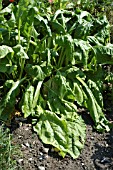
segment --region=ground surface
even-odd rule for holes
[[[93,123],[89,115],[83,112],[82,115],[87,125],[87,137],[85,145],[78,159],[74,160],[68,156],[67,155],[64,159],[59,156],[58,153],[54,152],[50,146],[44,145],[42,143],[38,138],[36,134],[32,132],[32,127],[30,123],[26,120],[22,118],[16,118],[16,123],[14,120],[13,124],[12,129],[11,128],[13,135],[13,143],[19,144],[22,152],[23,156],[22,156],[15,158],[17,160],[18,164],[17,170],[113,170],[113,129],[108,133],[100,134],[96,132],[93,128]],[[113,111],[111,108],[111,103],[110,103],[106,105],[106,111],[108,119],[113,120]]]

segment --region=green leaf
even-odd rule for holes
[[[12,67],[12,63],[10,62],[9,64],[9,60],[6,58],[2,58],[4,59],[0,59],[0,72],[5,73],[10,73],[10,68]]]
[[[41,67],[38,65],[34,65],[34,66],[31,64],[27,64],[25,68],[25,70],[28,76],[32,77],[33,79],[37,80],[41,81],[39,80],[44,80],[45,76],[44,72],[43,72]]]
[[[83,149],[86,137],[86,126],[84,122],[80,116],[76,116],[76,118],[68,121],[67,119],[68,133],[68,138],[69,136],[68,143],[68,148],[69,146],[68,152],[74,159],[78,157],[80,154],[82,149]]]
[[[25,118],[31,115],[35,115],[35,111],[37,107],[37,104],[40,93],[40,91],[42,84],[43,81],[39,81],[37,85],[36,90],[32,85],[28,85],[28,87],[27,87],[22,100],[21,102],[22,104],[21,108],[22,106],[22,111],[24,114],[24,116]]]
[[[48,20],[43,17],[41,15],[36,15],[35,18],[36,21],[35,21],[36,22],[35,25],[38,25],[39,28],[38,29],[40,28],[41,25],[41,32],[43,32],[45,34],[45,33],[48,33],[49,36],[52,36],[51,30],[49,24],[48,24]],[[40,25],[40,23],[42,24]],[[44,30],[42,31],[42,30]],[[44,32],[43,31],[44,31]]]
[[[36,88],[34,96],[33,104],[33,108],[35,108],[37,106],[37,102],[40,94],[40,91],[43,81],[39,81]]]
[[[5,58],[3,57],[7,56],[7,54],[11,53],[12,56],[14,53],[13,49],[12,48],[5,45],[1,45],[3,46],[0,46],[0,59]]]
[[[11,86],[9,91],[8,92],[2,99],[0,102],[0,118],[1,120],[7,122],[5,121],[10,121],[13,115],[13,110],[14,112],[16,102],[16,98],[19,93],[19,89],[20,85],[25,79],[25,78],[22,79],[15,82],[12,80],[6,81],[6,85],[8,83],[9,85],[8,86],[10,85]]]
[[[54,147],[58,149],[60,153],[63,157],[68,153],[75,159],[76,158],[80,155],[80,152],[84,145],[85,139],[85,131],[86,129],[82,119],[81,118],[76,116],[74,119],[70,119],[69,121],[62,118],[59,118],[55,113],[45,110],[47,111],[43,111],[43,113],[39,118],[39,120],[34,127],[34,131],[36,131],[40,138],[44,143],[53,145]]]
[[[64,34],[65,33],[65,29],[64,28],[61,24],[56,21],[57,22],[53,21],[51,22],[52,30],[53,31],[54,31],[59,34]]]
[[[23,97],[22,104],[22,111],[24,114],[24,116],[25,118],[32,114],[34,114],[35,110],[34,112],[33,103],[34,97],[33,99],[34,91],[34,87],[32,85],[28,85],[28,87],[26,89],[25,93]]]
[[[15,52],[17,57],[23,59],[29,59],[29,58],[24,49],[19,43],[18,46],[17,44],[14,48],[13,46],[14,52]]]
[[[101,64],[99,63],[106,64],[113,64],[113,56],[112,58],[113,54],[113,45],[111,44],[107,44],[106,46],[100,45],[96,46],[93,48],[95,56],[96,56],[97,63],[98,63]]]
[[[82,59],[81,57],[80,59],[86,69],[87,67],[87,66],[89,55],[88,55],[91,49],[91,47],[89,43],[89,42],[81,40],[75,39],[74,38],[74,43],[76,48],[74,49],[78,48],[76,49],[80,49],[79,53],[83,54],[82,55]],[[75,54],[75,60],[76,58],[76,52]]]
[[[103,115],[102,109],[99,105],[95,97],[90,89],[87,85],[81,78],[77,76],[76,78],[78,79],[85,89],[85,91],[84,91],[87,96],[85,106],[89,109],[90,113],[90,114],[92,118],[95,123],[96,129],[101,132],[106,131],[104,130],[109,131],[111,126],[111,125],[107,119],[106,120],[104,113]]]
[[[96,100],[101,108],[103,108],[103,97],[99,88],[96,83],[96,82],[93,81],[89,79],[87,84],[88,84],[89,87],[95,97]]]
[[[77,102],[80,106],[82,104],[84,99],[83,98],[83,94],[81,86],[76,80],[74,83],[73,81],[73,93],[75,94],[75,98],[74,98],[76,102],[77,100]]]

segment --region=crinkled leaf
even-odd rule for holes
[[[95,51],[96,54],[98,54],[98,52],[102,54],[111,55],[113,55],[113,45],[112,44],[108,44],[105,46],[100,45],[96,46]]]
[[[40,115],[39,120],[34,127],[34,129],[37,133],[42,141],[47,144],[51,144],[52,145],[60,151],[60,154],[64,157],[68,152],[73,158],[77,158],[79,156],[80,152],[84,145],[85,139],[85,131],[86,129],[82,119],[78,117],[75,117],[75,119],[65,120],[67,119],[59,118],[55,113],[45,110],[47,111],[43,111],[43,114]],[[82,138],[81,136],[82,134]]]
[[[86,126],[84,122],[80,116],[77,116],[75,119],[67,120],[68,132],[69,141],[68,142],[68,148],[69,146],[68,152],[73,158],[77,158],[80,154],[81,153],[81,149],[83,149],[86,137]]]

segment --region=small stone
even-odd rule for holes
[[[48,159],[49,156],[47,155],[46,154],[45,159]]]
[[[30,130],[28,129],[30,128],[25,128],[26,131]]]
[[[86,164],[82,163],[82,167],[83,166]]]
[[[33,141],[33,145],[36,144],[36,141]]]
[[[39,158],[40,161],[44,160],[44,158],[45,157],[41,156]]]
[[[24,149],[27,147],[25,145],[21,144],[23,150]]]
[[[106,144],[106,148],[107,147],[110,145]]]
[[[20,122],[19,124],[20,128],[22,126],[22,122]]]
[[[38,166],[38,170],[45,170],[45,167],[43,166]]]
[[[23,161],[23,159],[20,159],[16,161],[19,163],[20,165]]]
[[[30,145],[27,141],[27,143],[25,143],[25,146],[30,147]]]
[[[92,141],[94,138],[95,137],[91,137]]]
[[[42,152],[38,153],[42,156],[43,156],[43,153]]]
[[[112,161],[108,158],[105,158],[105,157],[99,162],[104,163],[110,163]]]
[[[22,136],[18,136],[19,139],[23,137]]]
[[[29,161],[32,161],[33,159],[34,158],[29,158]]]
[[[43,148],[43,153],[48,153],[49,149],[50,148]]]

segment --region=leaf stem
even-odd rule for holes
[[[18,28],[18,43],[20,44],[21,43],[20,40],[20,33],[21,21],[21,17],[19,17]]]

